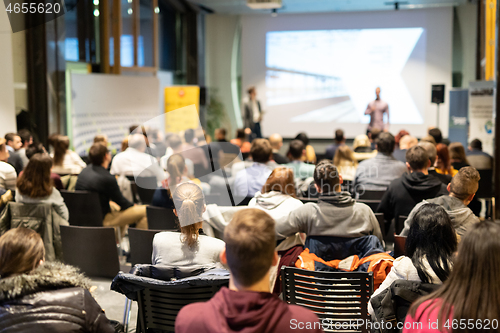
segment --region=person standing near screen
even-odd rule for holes
[[[380,87],[377,87],[375,93],[376,91],[376,99],[369,103],[365,112],[365,115],[370,115],[370,121],[367,130],[367,134],[371,132],[372,128],[378,128],[384,131],[388,131],[389,121],[389,107],[387,102],[381,100],[380,95],[381,90]],[[384,125],[384,113],[388,114],[387,115],[387,120]]]
[[[247,91],[249,97],[249,101],[245,104],[244,108],[243,121],[245,128],[246,132],[252,131],[252,139],[258,138],[262,138],[261,127],[260,122],[261,124],[263,113],[260,103],[256,98],[257,95],[255,87],[251,86]]]

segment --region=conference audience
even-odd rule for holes
[[[310,140],[307,135],[306,133],[302,132],[296,136],[294,140],[298,140],[302,141],[305,147],[306,153],[302,158],[303,162],[315,164],[316,162],[316,154],[314,148],[309,144]]]
[[[432,136],[434,140],[436,145],[442,143],[443,139],[442,133],[440,129],[438,128],[430,128],[428,131],[428,135]]]
[[[427,142],[433,144],[435,146],[436,146],[436,142],[433,136],[429,135],[422,137],[420,141],[421,142]]]
[[[19,203],[26,203],[33,204],[44,203],[51,204],[55,210],[61,217],[67,221],[69,220],[69,212],[59,191],[54,186],[51,178],[52,158],[46,153],[38,153],[31,157],[28,164],[19,177],[17,181],[15,200]]]
[[[283,145],[283,140],[282,136],[277,133],[273,134],[269,137],[269,141],[271,145],[273,152],[273,157],[272,159],[278,164],[285,164],[289,163],[289,159],[285,157],[278,153]]]
[[[342,177],[338,172],[337,168],[328,160],[323,160],[318,163],[314,172],[314,180],[316,189],[320,193],[318,203],[308,203],[290,212],[289,215],[276,221],[276,230],[278,237],[283,238],[293,235],[298,232],[302,232],[310,236],[325,236],[348,237],[355,238],[373,234],[383,241],[380,227],[375,216],[370,207],[353,199],[350,193],[341,191]]]
[[[428,199],[423,201],[415,206],[410,213],[405,223],[404,229],[401,233],[402,236],[407,236],[414,219],[415,214],[425,205],[429,203],[437,204],[444,208],[450,217],[457,234],[462,237],[472,225],[479,222],[479,218],[475,216],[471,209],[467,207],[472,200],[478,188],[478,184],[480,177],[478,171],[472,167],[464,167],[458,171],[447,188],[449,195],[443,195],[433,199]]]
[[[306,154],[306,148],[301,140],[291,140],[289,148],[287,155],[291,162],[285,165],[286,167],[292,169],[294,174],[294,178],[303,180],[308,178],[313,177],[315,167],[314,165],[303,162],[303,158]]]
[[[367,134],[369,138],[370,142],[370,147],[372,150],[376,150],[376,142],[379,136],[382,131],[378,127],[374,127],[369,131],[367,131]]]
[[[106,147],[108,147],[108,139],[107,135],[103,134],[98,134],[94,136],[93,142],[94,144],[99,143],[105,146]]]
[[[355,177],[356,170],[358,166],[358,163],[356,159],[352,150],[345,144],[338,147],[335,154],[333,159],[333,163],[337,168],[339,172],[342,176],[343,180],[353,181]]]
[[[387,132],[385,132],[380,134],[377,140],[377,148],[378,152],[375,157],[360,162],[356,171],[354,183],[355,190],[386,190],[391,181],[403,175],[406,171],[406,165],[402,162],[395,159],[392,155],[395,145],[394,136]]]
[[[278,264],[279,259],[275,249],[276,244],[275,233],[275,222],[267,213],[258,209],[246,209],[236,213],[224,232],[225,247],[220,256],[221,262],[229,268],[230,274],[229,288],[224,287],[219,291],[207,302],[190,304],[181,309],[176,319],[175,331],[178,333],[247,332],[269,333],[274,332],[322,332],[320,322],[313,312],[300,306],[287,304],[271,293],[270,280],[270,268]],[[294,329],[292,324],[294,320],[300,323],[308,323],[314,328]]]
[[[500,226],[493,222],[482,222],[472,226],[466,236],[462,239],[458,248],[458,253],[454,261],[453,269],[448,278],[439,289],[413,303],[406,318],[404,332],[429,332],[458,331],[455,327],[465,320],[473,325],[468,327],[470,332],[490,331],[491,326],[497,322],[500,311],[500,293],[498,285],[498,269],[500,265]],[[451,329],[444,328],[448,319]],[[430,323],[436,323],[439,317],[439,323],[430,327]],[[489,328],[484,327],[484,323],[488,324]],[[493,331],[498,331],[495,324]],[[418,327],[415,323],[421,323]]]
[[[86,165],[86,164],[77,153],[69,149],[70,142],[67,136],[58,135],[53,138],[53,142],[54,152],[51,156],[53,159],[53,166],[52,171],[60,175],[63,174],[79,174]]]
[[[41,143],[31,143],[27,148],[25,152],[28,159],[28,161],[36,154],[46,154],[47,152],[44,147]],[[64,189],[64,187],[62,183],[61,178],[58,174],[54,173],[51,168],[50,178],[52,179],[54,187],[58,190]],[[18,176],[21,176],[22,172],[21,174]]]
[[[57,332],[74,333],[78,332],[101,333],[113,333],[114,329],[110,324],[104,312],[94,299],[89,291],[92,282],[82,274],[74,267],[55,262],[45,262],[45,250],[43,242],[39,234],[32,230],[22,227],[11,229],[0,237],[0,319],[0,330],[6,332]]]
[[[23,169],[28,164],[29,160],[29,159],[26,155],[26,150],[33,142],[33,138],[29,130],[25,129],[21,129],[18,133],[20,138],[21,138],[22,145],[20,149],[18,149],[17,153],[21,158],[23,165]]]
[[[99,193],[100,208],[103,216],[103,226],[118,227],[122,227],[122,230],[126,226],[135,223],[137,228],[142,229],[147,229],[146,206],[140,205],[134,205],[125,198],[121,193],[116,179],[107,169],[111,160],[111,155],[106,147],[101,144],[93,144],[89,151],[89,159],[91,163],[79,174],[75,188],[77,190],[82,190]],[[110,201],[115,203],[111,208]]]
[[[168,209],[175,209],[174,205],[172,195],[178,185],[185,182],[189,182],[190,180],[187,176],[187,169],[184,157],[179,154],[174,154],[169,157],[167,164],[167,168],[168,178],[162,182],[162,187],[155,190],[152,200],[151,204],[152,206],[161,207]]]
[[[428,169],[428,174],[431,176],[435,177],[440,180],[443,184],[447,185],[451,182],[452,176],[443,174],[437,172],[434,166],[437,158],[437,150],[435,145],[429,142],[422,141],[417,144],[422,147],[426,150],[428,156],[431,163],[430,167]]]
[[[470,142],[466,156],[468,161],[469,161],[470,165],[479,170],[489,170],[493,169],[494,162],[493,157],[485,152],[483,152],[482,143],[479,139],[475,139]]]
[[[184,132],[184,139],[186,143],[182,144],[180,153],[182,154],[184,158],[192,161],[194,165],[198,165],[202,167],[206,170],[209,168],[207,157],[204,149],[197,147],[195,147],[194,143],[195,133],[193,129],[189,129]]]
[[[414,221],[411,226],[406,241],[406,255],[398,257],[394,262],[392,269],[378,289],[372,294],[371,299],[375,298],[385,290],[391,286],[394,281],[399,280],[419,281],[424,283],[439,284],[447,280],[453,266],[453,257],[457,247],[457,237],[449,216],[443,208],[435,204],[426,204],[415,214]],[[374,311],[371,301],[368,308],[369,313],[373,315]]]
[[[24,166],[21,157],[17,151],[22,147],[22,142],[20,136],[16,133],[7,133],[5,136],[7,150],[9,151],[9,157],[7,162],[12,165],[15,169],[17,175],[22,171]]]
[[[408,216],[415,205],[425,199],[429,199],[444,195],[448,195],[447,187],[438,179],[428,174],[428,169],[430,165],[430,160],[425,149],[419,146],[415,146],[406,151],[406,165],[409,171],[403,174],[400,178],[393,180],[382,198],[379,206],[376,211],[384,214],[385,221],[390,222],[394,218],[401,216]]]
[[[332,160],[334,157],[338,148],[343,145],[345,145],[345,141],[344,132],[342,129],[338,129],[335,131],[334,142],[334,143],[330,145],[326,148],[325,157],[327,159],[328,159]]]
[[[354,155],[356,159],[358,162],[375,157],[377,155],[377,151],[373,151],[371,147],[371,144],[367,135],[362,134],[355,137],[353,144]]]
[[[465,150],[463,146],[460,142],[452,142],[448,147],[450,157],[450,161],[452,166],[455,170],[459,170],[463,167],[468,166],[470,166],[466,156]]]
[[[6,190],[10,190],[14,191],[16,186],[17,174],[15,169],[12,165],[7,162],[9,157],[9,152],[6,147],[6,141],[4,138],[0,138],[0,188]]]
[[[449,154],[448,146],[442,143],[438,143],[436,146],[437,152],[437,158],[435,164],[435,166],[436,172],[447,175],[454,176],[457,174],[458,170],[454,169],[454,168],[451,164],[451,162]]]
[[[255,139],[252,143],[250,152],[253,162],[251,165],[236,173],[236,176],[234,182],[234,194],[241,197],[253,197],[260,190],[267,180],[272,170],[266,165],[270,160],[272,156],[272,149],[268,139]]]
[[[184,183],[177,186],[173,194],[173,199],[175,207],[174,212],[178,219],[180,226],[180,232],[162,232],[155,235],[153,242],[152,263],[155,265],[164,265],[187,266],[200,265],[209,267],[219,263],[220,259],[219,255],[224,248],[224,242],[218,239],[204,235],[201,233],[203,221],[202,215],[206,209],[205,202],[201,187],[193,183]]]
[[[408,131],[404,130],[400,130],[396,135],[395,137],[396,149],[398,149],[400,142],[400,140],[403,136],[411,134]]]
[[[247,134],[245,133],[245,129],[241,128],[236,130],[236,138],[229,141],[233,144],[240,148],[241,153],[250,153],[251,143],[247,141]]]
[[[394,150],[393,155],[396,159],[404,163],[406,162],[406,154],[407,150],[414,146],[418,144],[418,140],[414,137],[409,135],[405,135],[400,139],[399,144],[399,149],[397,148]],[[396,143],[396,148],[398,144],[399,143]]]

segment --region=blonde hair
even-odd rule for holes
[[[342,161],[347,161],[351,162],[353,166],[357,166],[359,164],[354,156],[354,152],[346,145],[340,145],[337,149],[335,155],[333,159],[333,164],[338,167],[342,166]]]
[[[177,187],[173,194],[173,199],[179,220],[182,237],[182,241],[190,247],[194,247],[197,243],[199,234],[199,229],[201,228],[202,216],[205,206],[205,200],[201,188],[197,185],[193,183],[184,183],[177,186]]]

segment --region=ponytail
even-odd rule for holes
[[[201,188],[197,185],[193,183],[183,183],[178,186],[173,194],[174,204],[176,208],[182,235],[181,240],[190,247],[194,247],[197,243],[202,220],[202,215],[205,205],[203,194]]]

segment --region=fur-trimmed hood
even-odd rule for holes
[[[46,262],[29,273],[12,276],[5,278],[0,278],[0,302],[18,298],[31,294],[43,291],[60,289],[64,288],[79,287],[86,289],[90,289],[90,280],[79,272],[77,268],[57,262]]]

